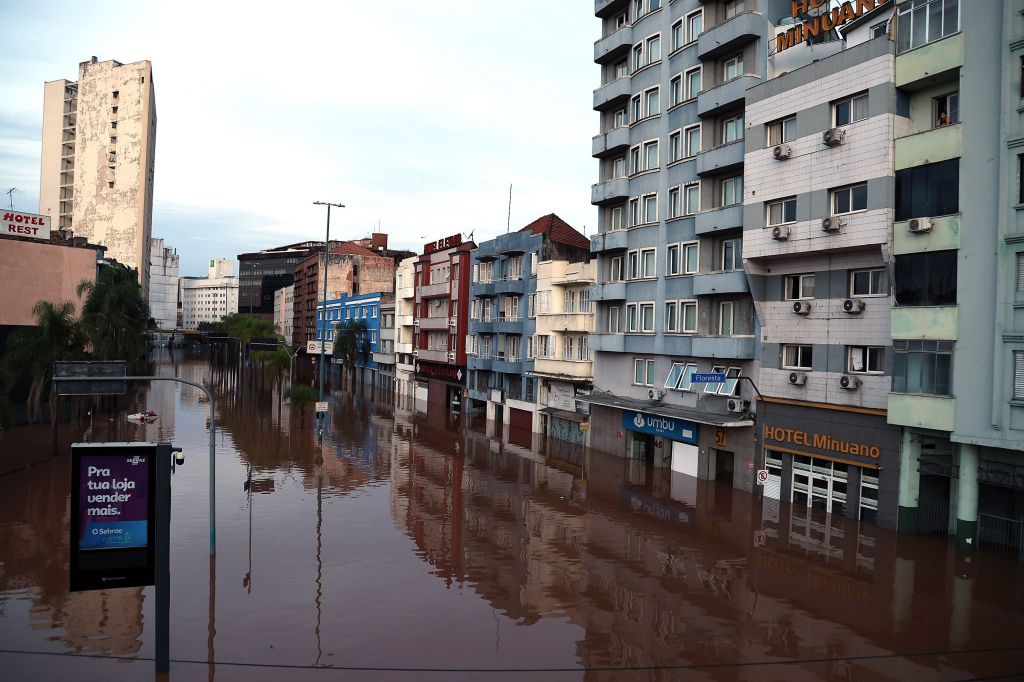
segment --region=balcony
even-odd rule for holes
[[[925,88],[937,81],[955,74],[964,62],[964,54],[963,33],[957,33],[946,38],[935,41],[897,55],[895,61],[895,87],[911,91]]]
[[[419,286],[418,293],[420,298],[427,298],[448,297],[450,289],[449,288],[449,281],[434,284]]]
[[[591,203],[595,205],[601,205],[618,201],[623,202],[629,197],[629,181],[625,178],[617,178],[597,183],[592,186],[592,194]]]
[[[698,38],[697,55],[700,60],[714,59],[730,52],[738,52],[745,44],[758,40],[766,30],[767,22],[759,12],[744,12],[704,31]]]
[[[625,282],[608,282],[606,283],[593,285],[590,289],[590,298],[594,301],[620,301],[626,299],[626,287]]]
[[[372,361],[382,365],[394,365],[396,361],[395,353],[377,352],[372,352]]]
[[[483,320],[470,320],[469,327],[469,333],[474,334],[478,333],[489,334],[494,333],[494,317]]]
[[[608,352],[624,352],[625,344],[625,336],[621,334],[591,334],[589,338],[589,343],[591,351]]]
[[[396,353],[403,354],[411,354],[413,349],[411,342],[405,343],[396,342],[395,347]]]
[[[467,358],[467,367],[472,370],[490,371],[492,368],[493,360],[490,354],[484,355],[469,355]]]
[[[510,374],[523,374],[523,363],[521,357],[510,358],[503,356],[498,356],[493,361],[491,369],[494,372]]]
[[[415,291],[414,287],[410,286],[404,286],[397,289],[396,297],[399,299],[412,299],[415,295]]]
[[[625,11],[627,8],[627,4],[622,0],[595,0],[594,14],[598,17],[603,17],[611,14],[616,10],[616,6],[620,6],[621,10]]]
[[[395,340],[395,328],[391,327],[381,326],[380,331],[380,337],[381,341],[388,340]]]
[[[591,238],[591,249],[594,253],[598,253],[606,251],[611,251],[626,250],[628,241],[627,232],[623,230],[616,230],[593,235]]]
[[[759,76],[748,74],[732,79],[703,92],[698,95],[697,110],[698,116],[705,117],[712,116],[720,112],[727,107],[745,101],[745,91],[749,88],[759,84],[762,80]]]
[[[545,313],[537,318],[543,317],[545,327],[550,330],[559,331],[588,332],[592,330],[594,317],[592,312],[580,312],[566,313]]]
[[[927,306],[893,307],[891,313],[891,338],[900,340],[915,339],[954,341],[958,339],[958,305],[948,306]]]
[[[549,281],[553,285],[562,286],[592,283],[596,280],[592,270],[578,264],[571,264],[568,266],[577,268],[566,272],[560,276],[555,276]]]
[[[888,423],[902,426],[931,429],[939,431],[952,431],[955,413],[955,401],[954,397],[912,394],[890,393],[888,397],[887,412],[887,419]]]
[[[700,235],[711,234],[722,231],[743,227],[743,207],[740,203],[732,206],[704,211],[697,214],[695,218],[695,234]]]
[[[599,135],[592,137],[592,157],[601,158],[624,154],[628,148],[630,141],[630,129],[626,126],[619,126]]]
[[[448,364],[448,352],[445,350],[439,350],[419,349],[417,352],[417,360],[429,361]]]
[[[911,233],[908,228],[909,221],[895,222],[893,228],[893,247],[895,255],[921,252],[959,249],[960,245],[961,219],[961,213],[951,215],[934,217],[930,218],[933,227],[930,231],[921,233]]]
[[[534,373],[556,376],[570,377],[580,379],[591,379],[593,376],[593,364],[590,360],[584,362],[559,360],[548,358],[543,358],[534,360]]]
[[[484,281],[471,284],[470,291],[471,296],[490,297],[494,295],[494,280],[484,282]]]
[[[494,333],[523,334],[525,321],[523,317],[506,317],[500,314],[494,323]]]
[[[423,330],[432,330],[436,331],[440,330],[444,330],[448,328],[448,316],[439,316],[437,317],[427,317],[419,318],[419,327]]]
[[[693,296],[703,296],[725,294],[745,293],[749,292],[749,288],[745,273],[741,270],[735,271],[721,272],[695,275],[693,279]]]
[[[396,315],[396,327],[412,327],[414,319],[413,315],[409,314],[407,315]]]
[[[694,355],[693,350],[693,341],[694,337],[691,335],[665,334],[662,339],[663,343],[662,349],[664,354],[678,356],[692,357]]]
[[[517,278],[502,278],[494,283],[494,290],[495,294],[515,293],[523,293],[525,289],[525,280],[521,277]]]
[[[895,171],[925,164],[938,162],[961,157],[963,153],[963,125],[958,123],[928,130],[896,139],[895,144]]]
[[[752,360],[754,356],[755,339],[751,337],[726,337],[698,336],[692,338],[692,353],[695,357],[728,359],[733,360]]]
[[[632,45],[632,26],[626,25],[596,41],[594,45],[594,61],[598,63],[610,62],[627,55]]]
[[[607,83],[594,91],[593,100],[593,109],[600,110],[611,108],[617,105],[624,105],[628,100],[631,94],[631,79],[628,75]]]
[[[744,144],[742,139],[698,153],[696,157],[696,171],[698,175],[705,175],[722,172],[741,167],[744,161]]]

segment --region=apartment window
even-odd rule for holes
[[[703,32],[703,14],[702,10],[698,10],[686,16],[687,28],[687,35],[688,41],[692,41],[697,40],[699,34]]]
[[[722,123],[722,131],[721,144],[728,144],[743,139],[744,135],[744,117],[743,114],[725,119]]]
[[[633,68],[634,72],[637,71],[645,65],[643,50],[643,43],[639,43],[633,47]]]
[[[685,80],[686,84],[687,98],[695,98],[700,92],[702,88],[702,69],[700,66],[685,72]]]
[[[623,260],[621,256],[617,256],[610,259],[609,270],[609,282],[618,282],[623,280]]]
[[[881,22],[870,27],[870,33],[872,38],[876,38],[881,37],[887,35],[887,22]]]
[[[671,31],[671,49],[674,50],[679,48],[686,43],[683,18],[672,24]]]
[[[701,149],[701,129],[700,124],[684,129],[684,156],[691,157],[699,153]]]
[[[667,260],[666,275],[677,275],[681,273],[680,250],[680,244],[672,244],[667,246],[666,252],[667,254]]]
[[[612,231],[624,229],[625,225],[624,220],[624,207],[620,206],[612,207],[609,211],[609,231]]]
[[[721,206],[724,207],[741,204],[743,199],[743,194],[742,175],[722,180],[721,185]]]
[[[644,93],[644,106],[645,108],[644,115],[649,117],[660,113],[660,86],[646,90]]]
[[[884,348],[880,347],[862,346],[852,346],[848,348],[848,356],[847,371],[851,373],[880,374],[884,372]]]
[[[889,295],[888,270],[882,269],[851,270],[850,277],[850,297],[880,297]]]
[[[683,84],[682,75],[677,75],[670,80],[670,106],[674,106],[685,100],[685,92]]]
[[[813,365],[813,346],[809,345],[783,345],[782,350],[782,369],[811,371]]]
[[[579,312],[584,313],[590,313],[590,301],[589,294],[590,296],[589,288],[584,288],[579,290]]]
[[[623,12],[616,16],[614,21],[615,31],[627,25],[628,23],[628,12]]]
[[[797,274],[786,276],[784,280],[784,300],[805,300],[814,298],[814,290],[815,274]]]
[[[656,139],[655,141],[648,142],[643,145],[644,159],[644,166],[646,170],[658,169],[659,165],[659,143]]]
[[[634,370],[633,381],[634,385],[649,386],[654,386],[655,361],[653,359],[641,358],[634,358]]]
[[[933,98],[933,115],[932,119],[935,127],[939,127],[959,123],[959,97],[958,92],[954,92]]]
[[[949,341],[893,340],[894,364],[892,383],[892,392],[937,395],[951,395],[952,362],[954,342]]]
[[[634,71],[638,70],[648,65],[655,63],[661,59],[660,40],[660,35],[655,35],[647,38],[645,41],[634,46],[633,51],[633,59]]]
[[[909,0],[899,5],[896,42],[898,53],[913,49],[953,34],[959,31],[959,0]]]
[[[895,196],[895,221],[902,221],[918,217],[931,217],[955,214],[959,212],[959,158],[896,171]]]
[[[858,184],[832,190],[832,215],[840,215],[867,210],[867,183]]]
[[[895,268],[894,297],[897,306],[932,306],[955,305],[957,301],[957,250],[949,250],[899,255],[895,256]]]
[[[623,108],[615,111],[613,115],[613,120],[614,128],[625,127],[628,123],[627,110]]]
[[[726,60],[723,64],[723,81],[728,81],[737,77],[743,74],[743,56],[742,53]]]
[[[719,304],[719,323],[718,334],[721,336],[732,336],[735,329],[735,320],[736,306],[735,302],[726,301]]]
[[[681,216],[681,187],[674,187],[668,190],[668,207],[667,218],[673,218]]]
[[[796,197],[789,197],[776,201],[767,203],[767,226],[769,227],[796,222]]]
[[[683,255],[683,269],[685,274],[694,274],[698,272],[699,264],[699,242],[691,242],[682,245]]]
[[[679,390],[691,390],[692,382],[692,376],[696,371],[696,363],[687,363],[677,362],[672,365],[664,386],[665,388]]]
[[[723,4],[723,13],[726,20],[733,18],[738,14],[743,11],[743,0],[726,0]]]
[[[1017,292],[1024,292],[1024,252],[1018,252],[1016,255],[1016,286]]]
[[[629,159],[630,173],[637,173],[644,170],[642,163],[641,144],[630,148]]]
[[[643,207],[643,218],[645,223],[650,223],[657,222],[658,218],[657,205],[657,193],[650,193],[652,194],[647,194],[642,197]]]
[[[1017,156],[1018,160],[1018,204],[1024,204],[1024,153]],[[1022,79],[1024,79],[1024,73],[1022,73]]]
[[[654,303],[641,303],[639,306],[639,318],[640,326],[639,331],[642,333],[653,333],[655,330],[655,308]]]
[[[527,297],[527,314],[528,318],[536,318],[536,312],[535,308],[536,302],[536,294],[529,294]]]
[[[669,146],[668,151],[668,163],[670,164],[681,159],[682,158],[681,135],[681,131],[676,131],[670,133],[668,141]]]
[[[697,319],[697,301],[670,301],[666,302],[666,332],[677,333],[686,333],[691,334],[696,333]]]
[[[684,214],[689,215],[695,215],[700,209],[700,200],[699,183],[684,185]]]
[[[742,255],[741,238],[734,238],[722,241],[720,245],[720,260],[719,265],[721,271],[729,271],[742,270]]]
[[[834,125],[839,126],[848,125],[857,121],[866,119],[868,115],[868,97],[867,93],[863,93],[839,100],[833,103],[833,115]]]
[[[741,368],[735,367],[716,366],[712,368],[712,373],[721,374],[725,374],[727,380],[721,384],[713,383],[709,383],[705,385],[704,392],[724,396],[731,396],[736,395]]]
[[[1014,351],[1013,355],[1014,359],[1014,392],[1013,394],[1014,400],[1024,400],[1024,351]]]
[[[667,301],[665,304],[665,332],[674,332],[678,331],[679,322],[678,311],[679,305],[677,301]]]
[[[626,312],[626,320],[625,331],[629,333],[635,333],[639,330],[638,317],[638,304],[628,304],[625,306]]]
[[[564,298],[564,312],[568,313],[572,313],[576,312],[576,291],[572,289],[564,290],[563,296]]]
[[[641,276],[644,278],[652,278],[656,277],[656,249],[645,249],[640,251],[641,269]]]
[[[767,134],[767,145],[771,147],[792,141],[796,138],[796,116],[790,116],[785,118],[766,124]]]
[[[632,121],[637,122],[643,118],[642,112],[641,101],[641,96],[638,94],[633,97],[631,101],[632,107]]]
[[[611,165],[611,178],[623,178],[628,176],[627,164],[627,160],[625,156],[614,158]]]
[[[639,251],[632,251],[627,253],[627,279],[632,280],[639,279],[640,273],[639,260]]]
[[[608,315],[607,332],[610,334],[618,334],[621,330],[619,317],[620,311],[620,307],[608,307]]]
[[[630,225],[634,226],[642,224],[640,212],[640,207],[639,198],[634,198],[629,201],[630,217]]]
[[[667,275],[692,274],[697,273],[698,265],[698,258],[699,246],[697,242],[677,244],[668,245],[667,249]]]

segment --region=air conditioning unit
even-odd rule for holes
[[[737,399],[729,399],[727,402],[727,408],[729,412],[736,413],[745,413],[749,407],[749,401]]]
[[[413,321],[413,327],[418,327],[420,323],[418,318]]]
[[[923,233],[930,232],[933,228],[933,224],[930,218],[924,217],[922,218],[914,218],[909,220],[908,227],[909,232],[914,233]]]
[[[788,239],[790,235],[790,228],[786,226],[777,226],[772,229],[771,235],[773,240],[779,241],[783,241]]]
[[[839,217],[827,217],[822,220],[822,229],[824,232],[831,233],[839,232],[844,225],[844,223]]]
[[[804,315],[808,315],[811,309],[811,304],[806,301],[796,301],[793,305],[793,312],[797,314]]]
[[[855,390],[859,388],[862,383],[860,379],[846,375],[842,375],[839,380],[840,387],[847,390]]]
[[[791,155],[791,149],[790,145],[786,144],[781,144],[774,147],[773,152],[773,157],[777,160],[782,160],[789,159]]]
[[[789,383],[796,386],[803,386],[806,384],[807,378],[806,374],[798,372],[791,372],[789,376]]]
[[[843,301],[843,311],[850,314],[860,314],[865,308],[865,301],[858,299],[852,299],[848,298]]]
[[[452,327],[456,327],[457,325],[457,319],[451,318],[453,319],[449,319],[449,326]]]
[[[660,389],[651,388],[648,392],[649,399],[659,401],[664,397],[664,391]]]
[[[447,357],[449,362],[454,362],[456,358],[456,354],[453,352],[449,352]]]
[[[823,141],[826,146],[832,147],[842,145],[845,140],[845,131],[839,128],[831,128],[823,132]]]

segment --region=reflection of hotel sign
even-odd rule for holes
[[[436,364],[420,361],[416,366],[416,372],[419,377],[427,377],[456,382],[461,382],[462,378],[462,371],[460,367],[449,365]]]
[[[865,585],[841,575],[828,573],[822,570],[818,570],[787,558],[765,548],[757,553],[758,564],[781,576],[789,579],[803,586],[860,601],[871,599],[873,595],[873,591],[870,585]]]
[[[821,451],[878,459],[881,455],[881,450],[878,446],[835,438],[828,434],[809,432],[790,428],[766,426],[764,430],[764,440],[781,444],[808,447]]]
[[[424,249],[424,254],[429,254],[461,245],[462,241],[462,237],[461,234],[457,234],[425,244]]]
[[[891,0],[852,0],[843,2],[840,6],[834,7],[829,11],[827,0],[792,0],[791,14],[796,23],[794,27],[776,36],[776,54],[791,47],[844,25],[875,9],[876,5],[883,5]]]
[[[699,428],[696,423],[674,418],[648,414],[629,410],[622,410],[623,418],[622,425],[629,430],[668,438],[675,441],[697,445],[699,436]]]

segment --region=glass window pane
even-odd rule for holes
[[[851,210],[866,210],[867,206],[867,189],[866,184],[862,184],[853,187],[851,191],[852,195],[851,204]]]
[[[850,101],[844,101],[836,104],[835,107],[835,124],[839,126],[848,124],[850,121]]]
[[[667,388],[676,388],[683,373],[685,366],[683,363],[674,363],[671,368],[668,376],[664,385]]]
[[[684,307],[683,331],[690,332],[695,332],[697,324],[697,309],[696,304],[686,304]]]

